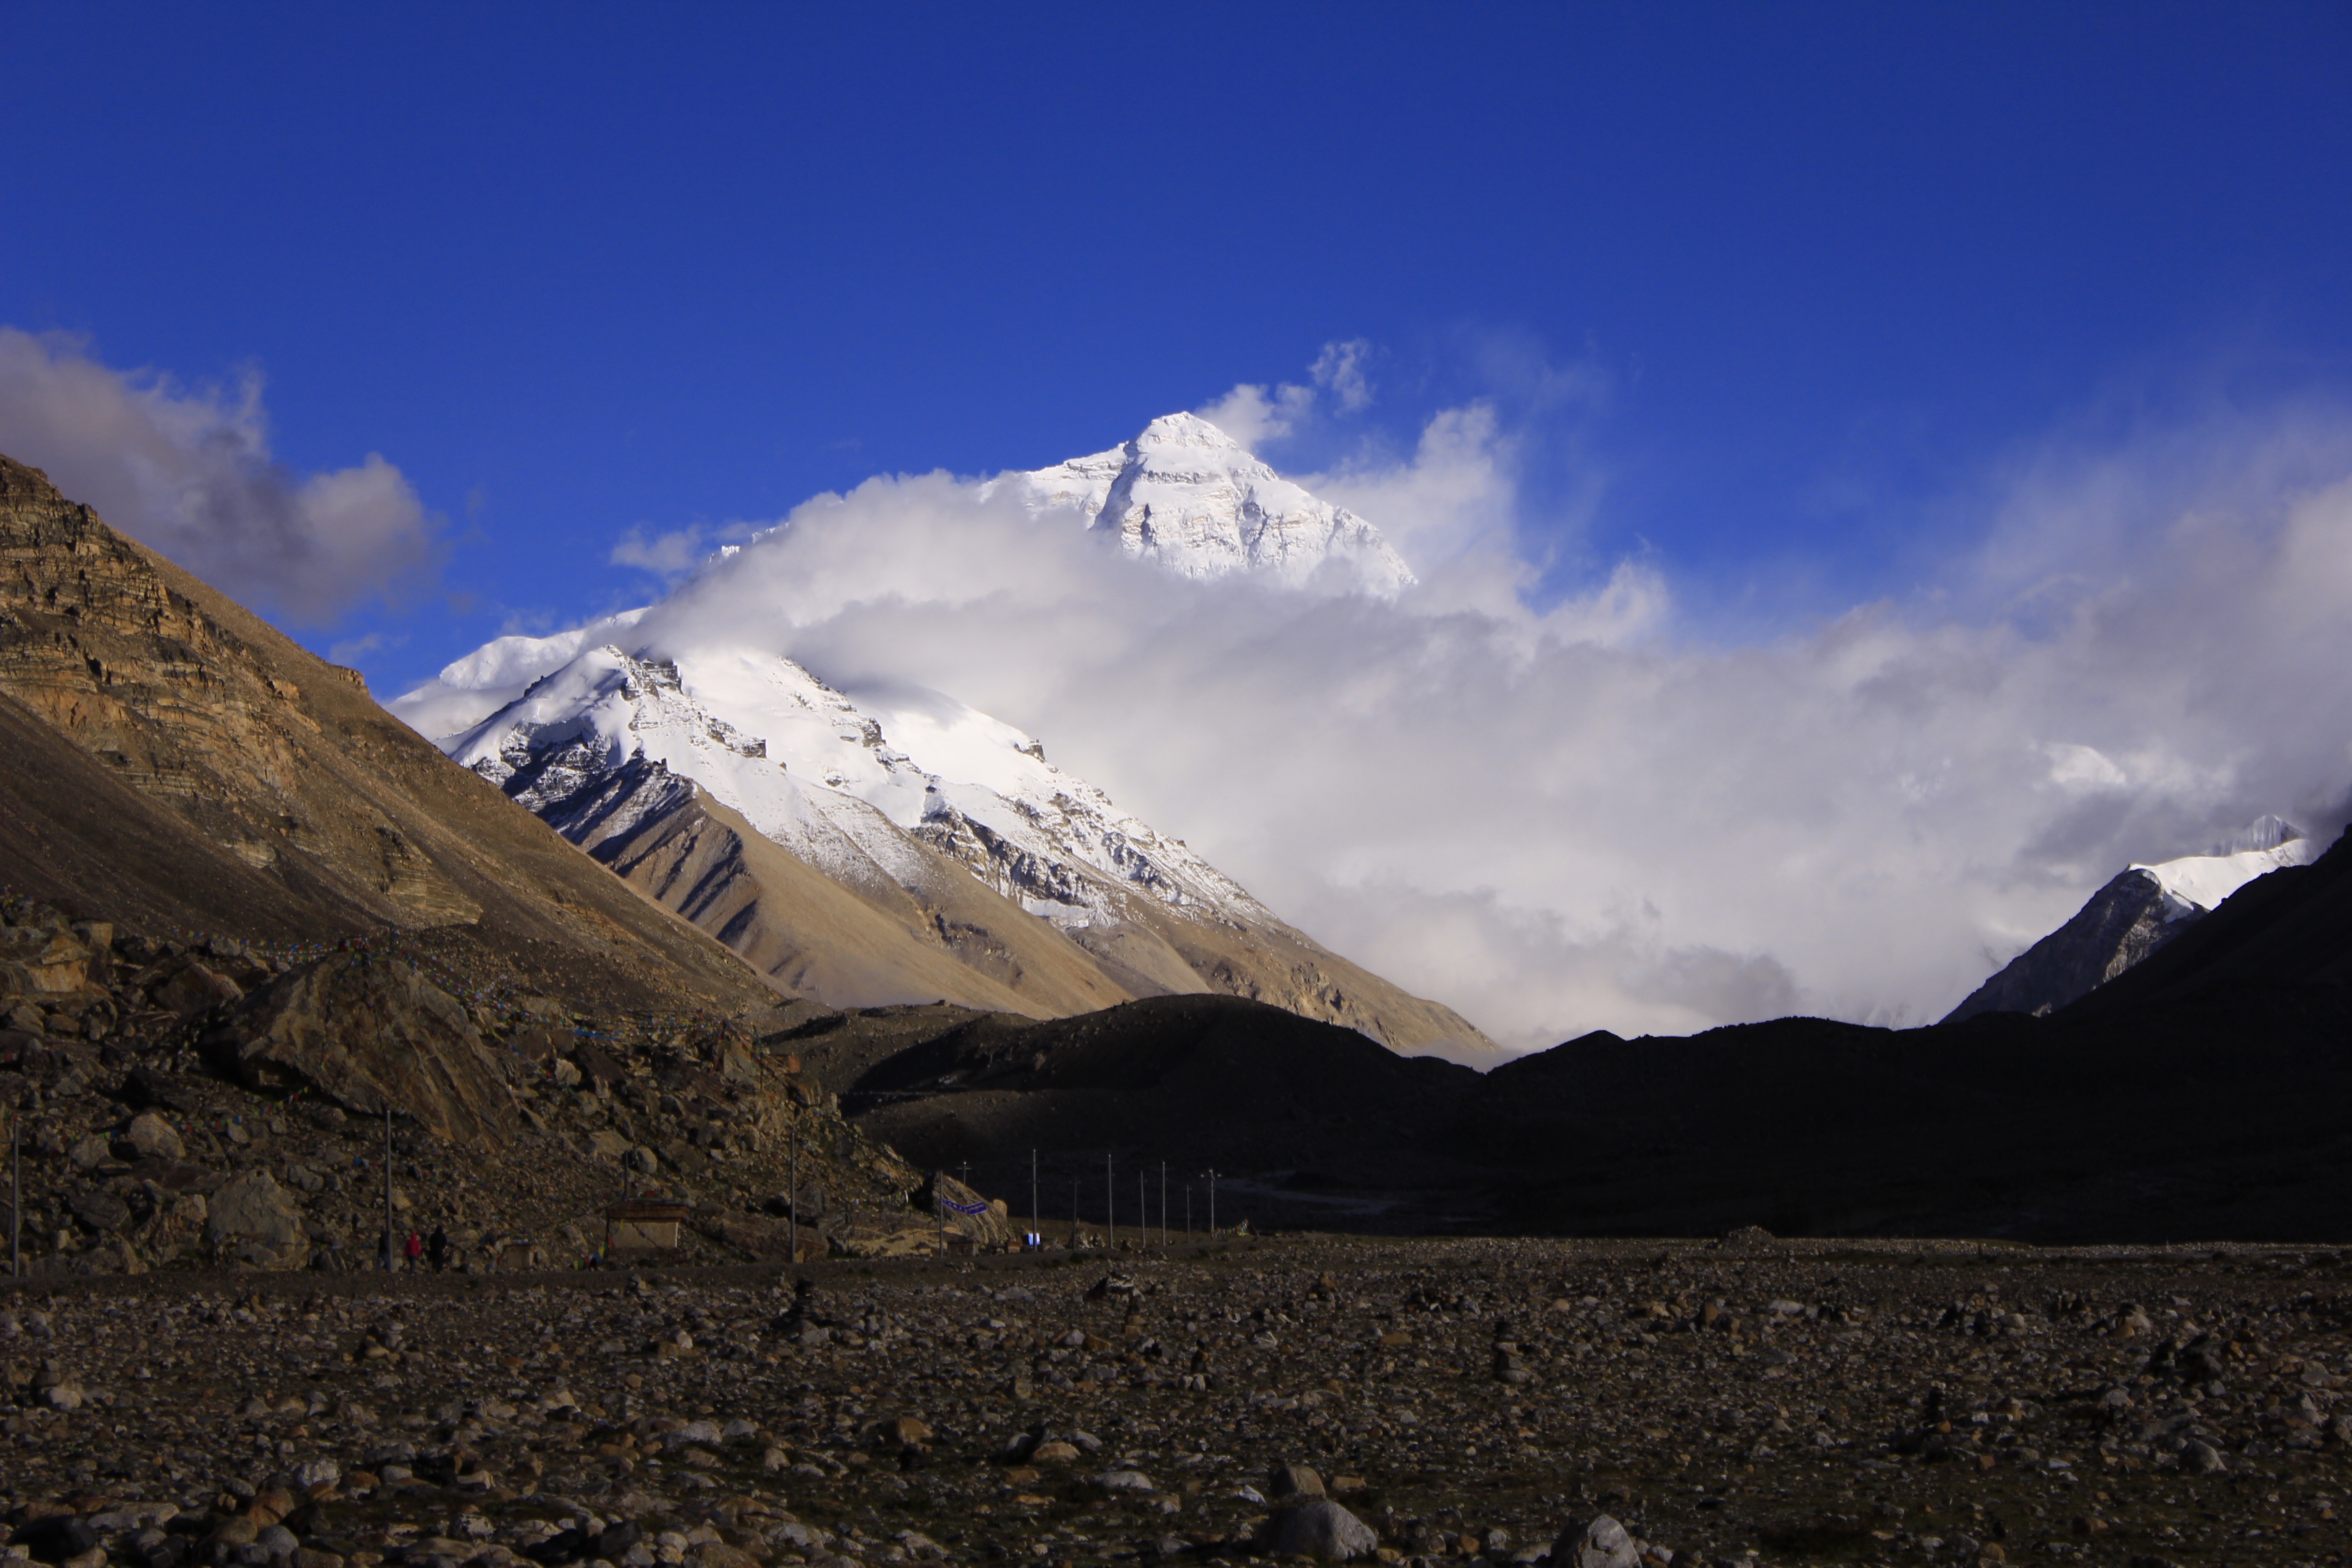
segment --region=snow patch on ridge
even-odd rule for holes
[[[2218,852],[2128,868],[2152,877],[2166,894],[2168,922],[2207,913],[2248,883],[2275,869],[2313,864],[2325,848],[2275,816],[2264,817],[2216,847]]]

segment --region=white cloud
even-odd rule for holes
[[[1332,393],[1342,414],[1355,414],[1371,404],[1373,394],[1364,368],[1372,353],[1368,342],[1359,339],[1326,343],[1310,368],[1310,385],[1284,383],[1270,388],[1265,384],[1241,384],[1196,411],[1243,446],[1254,450],[1294,435],[1314,414],[1319,388]]]
[[[185,387],[155,372],[119,372],[95,360],[79,339],[0,327],[0,451],[45,470],[64,493],[233,597],[309,626],[328,625],[363,602],[396,602],[430,584],[443,552],[434,525],[399,469],[374,453],[354,467],[302,475],[272,459],[260,378],[249,373],[233,387]]]
[[[718,548],[750,538],[753,531],[747,524],[732,523],[717,526],[699,524],[649,535],[641,525],[629,528],[610,552],[609,559],[613,563],[638,568],[670,582],[701,566]]]
[[[1363,369],[1371,353],[1370,342],[1362,339],[1326,343],[1309,372],[1316,385],[1333,391],[1343,413],[1358,412],[1370,404],[1373,394]]]
[[[1263,384],[1239,384],[1222,397],[1204,405],[1197,412],[1244,447],[1254,450],[1286,437],[1307,417],[1314,400],[1313,389],[1286,383],[1271,391]]]
[[[745,637],[788,648],[836,684],[906,680],[948,691],[1044,738],[1057,761],[1202,851],[1305,930],[1522,1047],[1591,1029],[1678,1031],[1798,1010],[1877,1020],[1931,1019],[2125,864],[2190,851],[2265,810],[2321,826],[2352,779],[2352,417],[2308,428],[2175,428],[2097,451],[2045,451],[2009,478],[1981,553],[1948,563],[1931,608],[1871,604],[1756,646],[1717,647],[1678,626],[1670,581],[1639,561],[1540,614],[1523,600],[1531,570],[1516,548],[1514,447],[1491,411],[1470,406],[1432,420],[1410,459],[1310,477],[1404,542],[1425,583],[1393,602],[1169,577],[947,476],[882,479],[810,501],[726,563],[697,574],[643,624],[656,647]]]

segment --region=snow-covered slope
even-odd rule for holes
[[[2266,816],[2208,854],[2129,868],[2152,877],[2168,900],[2172,919],[2193,918],[2216,907],[2246,883],[2274,869],[2313,863],[2325,848],[2280,817]]]
[[[882,723],[785,657],[750,650],[655,664],[607,646],[587,649],[531,686],[524,696],[444,744],[450,756],[502,786],[528,765],[535,780],[517,795],[536,809],[636,757],[662,763],[745,817],[753,828],[836,879],[914,875],[907,846],[917,840],[962,861],[973,875],[1033,914],[1071,930],[1121,918],[1130,898],[1147,898],[1203,918],[1244,922],[1271,921],[1271,912],[1185,847],[1117,808],[1103,793],[1049,764],[1034,739],[940,694],[909,689],[895,704],[893,733],[925,750],[936,772],[886,737]]]
[[[1247,995],[1355,1028],[1400,1049],[1444,1049],[1474,1060],[1495,1048],[1449,1009],[1412,997],[1297,933],[1203,858],[1048,762],[1037,740],[938,690],[869,681],[854,700],[772,647],[743,642],[662,658],[646,643],[640,609],[548,638],[499,637],[390,706],[455,757],[788,984],[844,1006],[889,998],[896,962],[901,999],[949,999],[1059,1015],[1135,996],[1206,990]],[[1206,422],[1181,415],[1161,419],[1117,451],[991,482],[1019,484],[1044,527],[1064,507],[1097,527],[1115,527],[1129,552],[1195,577],[1243,571],[1392,593],[1413,578],[1372,526],[1286,482]],[[795,866],[864,900],[865,912],[820,916]],[[941,983],[943,953],[974,978]],[[730,551],[712,559],[705,574],[736,570]],[[887,925],[914,943],[891,959]]]
[[[581,843],[614,860],[661,868],[649,890],[742,952],[780,954],[767,966],[778,982],[841,1006],[936,997],[1055,1016],[1142,995],[1211,990],[1247,995],[1362,1031],[1398,1049],[1443,1049],[1475,1059],[1494,1047],[1449,1009],[1412,997],[1297,933],[1186,846],[1119,809],[1102,791],[1054,767],[1035,739],[942,694],[916,688],[877,690],[861,706],[783,656],[747,647],[659,661],[609,644],[582,648],[488,717],[441,741],[444,750]],[[861,928],[855,964],[835,952],[849,937],[759,896],[761,886],[781,898],[776,864],[740,844],[718,856],[703,842],[683,843],[675,818],[707,804],[898,922],[907,939],[895,991],[871,931]],[[448,669],[423,711],[447,711],[459,680],[496,681],[560,653],[505,638],[497,655]],[[971,969],[969,985],[940,983],[940,952]]]
[[[2206,854],[2130,867],[2101,889],[2074,917],[2006,965],[1945,1017],[1948,1024],[1989,1012],[2047,1013],[2074,1001],[2135,965],[2252,880],[2277,868],[2311,864],[2325,848],[2277,816],[2265,816]]]
[[[1090,529],[1115,533],[1125,550],[1189,576],[1207,579],[1242,571],[1265,572],[1294,584],[1324,576],[1370,592],[1391,595],[1417,581],[1408,565],[1370,522],[1285,479],[1211,423],[1192,414],[1176,414],[1153,420],[1140,435],[1118,447],[1041,469],[1001,476],[992,486],[1013,486],[1034,511],[1070,510]]]

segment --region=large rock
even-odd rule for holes
[[[104,984],[110,967],[111,925],[71,922],[56,909],[19,898],[0,900],[0,997],[70,995]]]
[[[347,952],[289,972],[240,1004],[205,1037],[208,1049],[249,1087],[269,1089],[311,1087],[352,1112],[379,1115],[386,1105],[415,1119],[436,1137],[461,1144],[496,1150],[513,1135],[517,1112],[496,1062],[460,1004],[405,962]]]
[[[131,1121],[127,1131],[127,1140],[141,1157],[179,1161],[185,1155],[183,1141],[166,1119],[152,1110],[136,1116]]]
[[[1011,1246],[1015,1237],[1008,1219],[978,1192],[940,1171],[916,1196],[916,1206],[928,1215],[943,1216],[947,1232],[982,1247]]]
[[[1344,1561],[1373,1552],[1380,1546],[1378,1533],[1339,1503],[1321,1498],[1307,1498],[1282,1510],[1272,1521],[1269,1529],[1271,1549],[1276,1555],[1305,1555]]]
[[[257,1171],[239,1175],[224,1184],[207,1202],[205,1236],[222,1259],[275,1270],[299,1268],[308,1261],[310,1249],[298,1206],[268,1173]]]
[[[1550,1561],[1558,1568],[1641,1568],[1641,1549],[1622,1525],[1612,1517],[1604,1514],[1596,1516],[1580,1532],[1563,1532],[1555,1544]]]

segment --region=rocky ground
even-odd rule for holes
[[[215,1563],[319,1568],[602,1561],[625,1568],[1012,1559],[1055,1564],[1171,1557],[1210,1563],[1348,1542],[1391,1560],[1533,1562],[1562,1537],[1581,1568],[1763,1563],[2341,1563],[2351,1416],[2334,1414],[2352,1353],[2343,1258],[2279,1249],[2041,1251],[1944,1244],[1781,1243],[1753,1234],[1710,1244],[1283,1238],[1156,1251],[476,1278],[169,1274],[30,1283],[5,1298],[0,1345],[8,1377],[0,1492],[21,1553],[85,1568]]]
[[[580,1266],[605,1247],[604,1206],[626,1194],[667,1196],[688,1205],[677,1260],[717,1264],[829,1251],[888,1254],[935,1246],[941,1234],[924,1176],[852,1126],[793,1055],[765,1049],[746,1022],[703,1014],[633,1014],[570,1005],[435,945],[431,935],[383,935],[309,949],[127,934],[24,899],[0,898],[0,1121],[12,1125],[20,1156],[23,1264],[32,1278],[234,1267],[343,1273],[373,1268],[384,1226],[388,1161],[394,1235],[444,1236],[452,1268]],[[987,1215],[950,1217],[977,1240],[1004,1238],[1003,1222]],[[9,1173],[0,1171],[0,1264],[9,1243]]]

